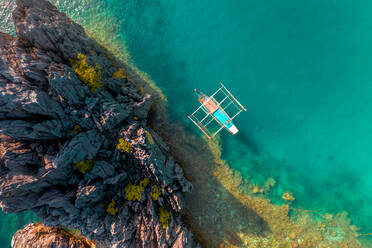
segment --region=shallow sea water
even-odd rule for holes
[[[346,211],[354,224],[360,227],[363,232],[372,232],[372,192],[372,124],[372,35],[370,31],[372,26],[372,2],[343,0],[309,1],[280,0],[259,1],[217,0],[213,1],[115,0],[53,1],[58,7],[93,33],[103,33],[108,44],[112,41],[123,45],[123,54],[130,54],[132,62],[151,77],[167,96],[173,121],[182,124],[189,131],[198,132],[186,118],[198,106],[192,89],[197,88],[208,94],[213,92],[222,81],[248,110],[234,121],[241,131],[234,137],[223,131],[221,135],[223,159],[252,183],[259,185],[272,176],[277,183],[268,196],[277,204],[283,204],[281,193],[291,191],[296,199],[294,207],[334,213]],[[9,15],[13,3],[9,0],[2,0],[0,8],[0,31],[13,32]],[[1,217],[1,225],[12,224],[11,218]],[[4,240],[10,240],[9,232],[0,232]]]

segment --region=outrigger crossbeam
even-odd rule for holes
[[[228,130],[231,134],[236,134],[238,130],[232,121],[237,115],[246,110],[243,106],[231,93],[222,83],[218,90],[209,97],[202,93],[197,90],[194,91],[197,93],[199,99],[198,99],[201,104],[188,118],[210,139],[214,137],[224,128]],[[210,130],[208,126],[217,122],[217,130]],[[200,111],[202,114],[202,118],[198,118],[197,115],[200,115]],[[233,110],[227,110],[233,105]],[[233,113],[232,117],[229,116]]]

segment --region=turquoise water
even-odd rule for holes
[[[140,69],[148,73],[168,98],[173,120],[183,125],[190,130],[196,131],[186,118],[197,105],[192,89],[197,88],[206,93],[212,93],[217,87],[219,82],[223,82],[248,109],[234,121],[240,130],[237,136],[231,136],[227,133],[221,134],[223,158],[246,178],[255,183],[262,183],[267,177],[273,177],[278,183],[270,194],[274,202],[281,203],[280,195],[288,189],[296,196],[295,207],[334,213],[347,211],[354,224],[362,228],[362,232],[372,232],[370,221],[372,217],[372,151],[372,32],[372,2],[344,0],[303,1],[289,0],[245,1],[231,0],[199,1],[131,0],[126,1],[112,0],[68,1],[53,1],[60,9],[85,26],[108,33],[107,39],[116,40],[126,45],[133,61]],[[11,30],[6,11],[0,12],[1,30]],[[5,0],[4,6],[11,0]]]
[[[143,2],[135,12],[124,13],[123,32],[128,32],[127,45],[135,63],[151,76],[166,94],[175,121],[182,119],[188,123],[185,117],[197,106],[192,89],[197,88],[211,94],[217,87],[219,82],[224,82],[246,107],[248,111],[237,118],[236,123],[241,132],[235,137],[223,133],[223,156],[232,167],[254,182],[259,182],[270,176],[279,182],[272,195],[274,201],[279,201],[280,195],[286,190],[292,191],[297,199],[296,207],[331,212],[347,211],[355,224],[370,232],[372,228],[369,221],[372,217],[371,170],[372,155],[370,151],[372,144],[372,73],[370,69],[372,65],[371,18],[372,3],[368,1],[269,1],[222,1],[177,1],[171,4],[162,3],[149,5]],[[252,164],[252,160],[264,161]]]
[[[0,248],[9,248],[11,243],[11,239],[15,232],[20,229],[23,228],[25,224],[33,222],[37,222],[39,220],[30,212],[26,212],[15,214],[6,214],[2,212],[0,212]]]

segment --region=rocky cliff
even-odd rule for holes
[[[136,88],[127,78],[119,63],[85,33],[84,29],[60,12],[48,2],[43,0],[17,0],[17,6],[13,14],[16,31],[16,38],[0,32],[0,207],[8,213],[32,210],[48,228],[33,224],[18,232],[13,238],[13,247],[33,243],[43,236],[45,247],[72,247],[61,242],[60,233],[53,227],[78,229],[99,247],[197,247],[188,228],[184,226],[180,215],[183,204],[183,193],[191,191],[192,186],[184,177],[180,167],[169,154],[168,149],[159,136],[146,125],[147,114],[151,106],[151,96]],[[49,239],[39,233],[44,232],[49,228]]]

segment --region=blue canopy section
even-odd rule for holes
[[[213,116],[223,125],[229,129],[229,128],[233,126],[233,123],[225,113],[225,112],[220,109],[219,109],[213,113]]]

